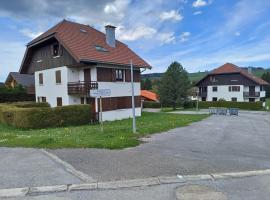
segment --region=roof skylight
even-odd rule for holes
[[[107,52],[109,51],[105,48],[99,45],[95,45],[96,50],[99,51],[103,52]]]
[[[80,32],[85,33],[87,33],[87,31],[83,29],[80,29]]]

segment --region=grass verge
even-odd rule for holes
[[[23,130],[0,124],[0,146],[5,147],[24,147],[47,148],[98,148],[119,149],[136,146],[140,143],[139,138],[140,137],[155,133],[166,131],[178,127],[186,126],[193,122],[199,121],[207,117],[209,115],[187,115],[163,113],[153,113],[143,112],[141,117],[137,117],[137,124],[138,134],[132,134],[132,120],[128,119],[104,123],[104,130],[102,133],[99,125],[89,125],[54,128],[31,130]]]

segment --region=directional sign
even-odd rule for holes
[[[90,90],[90,96],[97,97],[101,97],[99,96],[103,97],[106,97],[111,96],[111,90],[109,89],[99,89],[97,90]]]

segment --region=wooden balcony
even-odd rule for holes
[[[245,92],[243,93],[244,97],[260,97],[260,92]]]
[[[71,95],[90,95],[90,90],[94,89],[98,89],[98,83],[96,82],[90,81],[92,82],[69,82],[68,85],[68,94]]]
[[[207,92],[199,92],[198,96],[203,97],[207,97]]]

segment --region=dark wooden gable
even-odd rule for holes
[[[258,85],[253,81],[239,73],[233,73],[229,74],[210,74],[208,75],[197,83],[196,86],[201,87],[203,87],[211,85],[248,85]]]
[[[31,74],[37,71],[54,68],[64,66],[75,66],[79,64],[75,61],[75,60],[65,48],[60,44],[58,42],[58,41],[54,38],[47,41],[32,47],[28,47],[25,57],[25,58],[22,64],[21,71],[19,72],[24,73]],[[59,56],[53,56],[53,54],[52,49],[54,44],[58,44],[59,44],[59,52]]]

